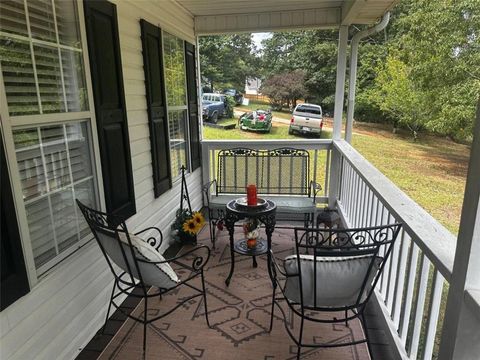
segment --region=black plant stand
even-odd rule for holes
[[[180,209],[184,209],[184,204],[186,201],[188,208],[188,209],[192,214],[192,209],[187,185],[185,175],[185,171],[186,169],[184,165],[182,165],[181,170],[182,174],[181,179],[181,188],[180,205]],[[185,239],[181,242],[184,244],[191,244],[196,245],[197,243],[197,235],[195,235],[197,234],[191,235],[192,240],[187,240]]]

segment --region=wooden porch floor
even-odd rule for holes
[[[286,332],[278,308],[275,313],[274,330],[269,334],[267,330],[270,310],[271,287],[267,273],[265,256],[258,259],[259,267],[253,270],[250,258],[237,255],[235,272],[230,286],[226,287],[223,281],[228,273],[230,261],[227,232],[223,230],[217,238],[217,247],[212,253],[205,276],[207,285],[209,311],[212,328],[208,328],[201,310],[203,306],[200,300],[180,309],[155,323],[149,329],[147,335],[147,358],[178,359],[283,359],[295,359],[296,348]],[[130,320],[126,321],[126,316],[117,311],[109,320],[104,336],[98,333],[76,359],[141,359],[142,326]],[[312,349],[304,348],[302,359],[327,359],[366,360],[370,359],[366,345],[362,345],[325,349]],[[393,359],[393,354],[381,326],[381,319],[373,306],[367,310],[367,317],[371,339],[373,359]],[[314,341],[343,342],[353,338],[361,338],[360,323],[351,322],[350,327],[326,325],[306,331]],[[275,229],[273,243],[275,253],[289,252],[292,248],[291,230]],[[129,311],[141,312],[141,308],[135,310],[138,304],[136,298],[130,297],[123,304],[125,310]],[[210,245],[208,227],[205,227],[199,235],[199,244]],[[153,312],[168,305],[169,299],[165,298],[153,304]],[[180,249],[174,246],[167,251],[166,256],[172,256]],[[182,294],[180,292],[171,296],[170,305]]]

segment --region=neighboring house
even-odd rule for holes
[[[307,146],[315,157],[326,159],[322,168],[326,198],[332,206],[337,205],[346,224],[355,225],[366,219],[397,220],[405,223],[405,246],[397,248],[375,299],[386,332],[400,357],[407,359],[412,349],[425,345],[426,351],[433,348],[440,311],[445,334],[439,346],[442,356],[459,352],[478,357],[480,343],[471,340],[478,334],[479,314],[478,277],[467,260],[480,252],[478,203],[479,195],[478,182],[470,181],[457,251],[459,255],[455,258],[454,236],[396,187],[341,138],[348,37],[351,24],[373,24],[394,5],[395,0],[354,1],[305,0],[300,2],[284,0],[244,1],[138,0],[1,0],[0,5],[0,82],[1,266],[0,359],[74,359],[103,324],[112,288],[113,278],[101,253],[73,201],[77,198],[91,206],[123,216],[132,232],[148,226],[157,226],[164,232],[166,247],[171,239],[170,228],[180,201],[180,168],[185,165],[192,209],[202,208],[202,186],[215,172],[215,152],[233,146],[250,146],[260,148]],[[339,29],[339,42],[335,112],[332,139],[307,140],[294,143],[277,139],[267,144],[263,140],[201,141],[201,106],[197,89],[198,67],[196,43],[199,35],[237,32],[274,31],[315,27]],[[471,173],[479,175],[480,149],[474,145]],[[440,308],[443,281],[450,283],[450,300]],[[426,290],[433,295],[425,302]],[[404,277],[409,268],[413,277]],[[419,267],[422,271],[414,282]]]
[[[261,86],[262,81],[258,78],[250,78],[246,80],[245,89],[245,94],[250,95],[261,95],[259,91]]]

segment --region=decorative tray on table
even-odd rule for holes
[[[260,210],[266,207],[267,206],[267,202],[265,199],[257,198],[257,204],[255,205],[248,205],[246,197],[243,197],[236,200],[236,206],[239,208],[246,209],[244,210],[251,209]]]

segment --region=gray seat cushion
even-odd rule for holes
[[[296,196],[265,196],[259,195],[259,197],[271,200],[277,205],[277,212],[282,213],[299,213],[299,214],[315,212],[316,208],[316,204],[314,203],[312,198]],[[211,209],[224,209],[227,203],[232,200],[239,198],[242,195],[238,194],[233,194],[226,195],[222,194],[217,196],[211,196],[209,200]]]
[[[355,304],[359,295],[369,267],[372,260],[372,255],[361,256],[341,257],[316,257],[316,279],[317,283],[316,294],[314,295],[314,257],[311,255],[300,255],[300,259],[304,304],[305,306],[314,307],[337,307],[350,306]],[[292,302],[300,303],[300,296],[299,277],[287,277],[285,288],[285,296]],[[362,294],[361,303],[365,300],[367,295],[371,288],[371,284],[376,274],[381,263],[382,258],[376,257],[365,288]],[[297,255],[292,255],[285,258],[284,263],[285,272],[289,275],[293,275],[298,274],[298,268]],[[314,296],[316,297],[316,305],[314,301]]]

